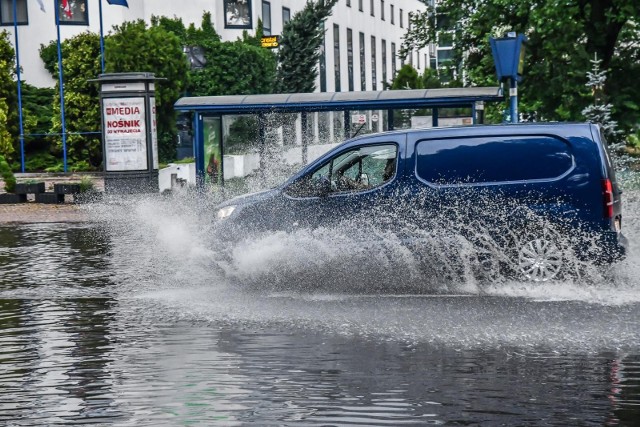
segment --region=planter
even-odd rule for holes
[[[48,192],[44,192],[40,193],[35,193],[35,203],[51,204],[55,204],[64,203],[64,194],[60,194]]]
[[[36,183],[17,183],[15,187],[15,193],[24,195],[27,194],[36,194],[45,192],[45,182],[38,182]]]
[[[54,184],[54,192],[57,194],[75,194],[80,193],[80,184],[72,183],[67,183],[63,184]]]
[[[27,200],[26,194],[2,193],[4,194],[0,194],[0,204],[10,204],[25,203]]]

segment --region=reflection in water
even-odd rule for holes
[[[313,283],[291,283],[290,289],[269,290],[275,264],[300,272],[299,282],[315,277],[304,270],[338,263],[322,250],[325,236],[311,234],[264,236],[264,243],[235,248],[235,259],[220,259],[220,246],[211,241],[211,208],[191,194],[177,200],[156,200],[91,206],[94,223],[79,225],[50,224],[0,227],[0,423],[10,425],[103,424],[130,425],[428,425],[432,424],[541,425],[632,425],[640,416],[640,298],[636,245],[631,257],[615,270],[613,282],[561,282],[538,285],[510,282],[481,284],[469,281],[447,290],[457,295],[437,293],[421,295],[313,290]],[[626,191],[625,231],[635,246],[640,230],[638,192]],[[373,285],[383,286],[389,278],[372,276]],[[251,278],[253,287],[247,288],[233,280]],[[389,262],[403,263],[401,250]]]

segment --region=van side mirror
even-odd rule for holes
[[[318,196],[323,197],[327,196],[331,192],[332,188],[331,182],[328,177],[323,176],[316,180],[315,185],[315,189]]]

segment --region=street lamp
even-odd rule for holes
[[[504,38],[495,38],[491,37],[489,39],[495,64],[497,77],[500,83],[510,79],[510,88],[509,92],[510,98],[510,114],[512,123],[518,123],[517,94],[517,84],[522,78],[524,64],[525,44],[528,40],[524,35],[513,32],[509,32]]]

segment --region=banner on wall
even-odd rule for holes
[[[222,185],[222,158],[221,135],[221,117],[203,117],[203,124],[204,148],[204,158],[205,184],[214,185]]]
[[[103,98],[103,112],[105,129],[104,133],[105,157],[106,171],[136,171],[147,170],[148,166],[147,155],[145,109],[145,98]]]

